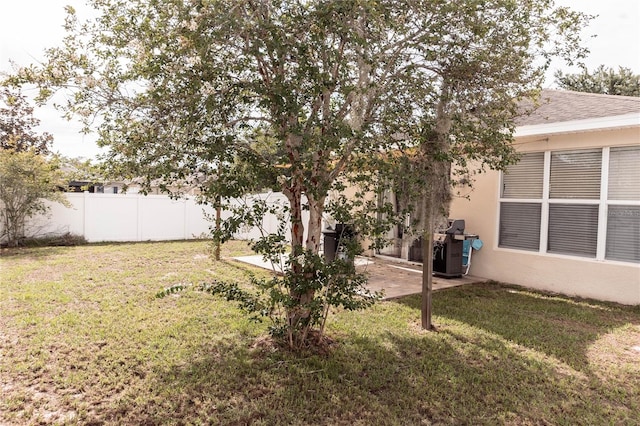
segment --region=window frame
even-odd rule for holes
[[[601,148],[586,147],[582,148],[572,148],[544,151],[543,168],[543,187],[541,199],[509,198],[503,197],[504,172],[500,172],[498,192],[497,212],[496,247],[502,250],[512,250],[524,253],[546,255],[556,257],[569,257],[584,260],[593,260],[614,263],[638,264],[635,262],[606,259],[606,251],[608,216],[608,210],[610,205],[640,206],[640,200],[608,200],[610,153],[612,148],[636,147],[638,145],[627,145],[625,146],[609,146]],[[587,257],[576,254],[561,254],[548,251],[549,207],[556,204],[598,205],[598,215],[596,253],[595,257]],[[588,151],[594,149],[602,149],[601,161],[600,192],[599,197],[594,199],[562,198],[550,198],[550,181],[552,153],[575,151]],[[541,203],[540,232],[539,251],[510,247],[500,246],[501,207],[502,203]],[[522,152],[523,155],[537,153],[541,151]]]

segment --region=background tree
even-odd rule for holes
[[[48,133],[37,134],[33,129],[39,125],[39,120],[33,116],[33,109],[26,97],[16,90],[3,85],[0,89],[0,170],[0,217],[2,224],[0,239],[10,246],[17,246],[25,236],[25,223],[29,217],[48,211],[48,206],[45,200],[50,200],[67,204],[66,200],[59,191],[66,186],[57,159],[45,157],[54,138]]]
[[[108,180],[103,169],[103,164],[94,160],[81,157],[68,157],[60,155],[57,157],[60,168],[65,174],[66,178],[70,181],[85,181],[94,184],[102,184]]]
[[[0,216],[2,223],[2,232],[0,236],[8,246],[17,247],[26,236],[25,231],[25,224],[28,219],[38,214],[45,214],[49,209],[48,200],[61,203],[68,206],[68,202],[60,188],[66,186],[65,176],[60,169],[56,158],[47,158],[32,149],[21,151],[16,151],[12,149],[1,149],[0,154],[0,201],[1,205]]]
[[[615,95],[633,96],[637,97],[640,96],[640,74],[634,74],[631,69],[623,67],[619,67],[617,71],[611,67],[607,68],[603,65],[601,65],[591,72],[584,66],[580,73],[570,73],[564,74],[561,70],[557,70],[554,75],[556,83],[562,89],[582,92]]]
[[[215,205],[217,198],[238,196],[263,186],[284,192],[290,205],[279,207],[290,232],[290,259],[283,279],[259,283],[267,300],[248,294],[235,286],[216,283],[206,289],[240,300],[243,305],[269,316],[282,307],[282,327],[291,346],[304,346],[332,304],[354,309],[370,304],[370,298],[361,296],[363,281],[349,262],[326,263],[319,254],[322,220],[327,213],[337,221],[352,224],[361,236],[382,234],[386,225],[376,220],[376,210],[391,214],[390,205],[377,203],[370,194],[393,181],[395,163],[389,151],[418,149],[422,172],[411,177],[423,205],[423,218],[444,214],[448,201],[448,172],[453,162],[466,170],[473,160],[496,168],[513,159],[510,133],[517,98],[535,94],[551,56],[577,52],[577,33],[585,18],[547,0],[515,2],[509,0],[475,1],[322,1],[188,0],[144,1],[95,0],[99,18],[80,26],[71,8],[66,24],[69,34],[63,47],[49,50],[47,64],[22,69],[12,81],[38,83],[44,100],[60,87],[74,88],[65,111],[80,114],[89,122],[100,113],[99,143],[109,147],[108,164],[121,177],[143,176],[147,183],[161,181],[167,190],[173,181],[186,181],[199,186],[205,200]],[[237,213],[221,227],[221,238],[227,238],[243,223],[255,224],[269,206],[258,202]],[[285,251],[284,235],[267,235],[253,247],[270,259]],[[422,219],[422,229],[432,229],[432,220]],[[358,189],[347,198],[346,186]],[[303,211],[307,210],[310,218],[303,223]]]
[[[33,117],[33,108],[29,103],[25,96],[21,94],[19,90],[13,90],[6,86],[0,86],[0,145],[3,150],[10,149],[16,151],[24,151],[32,149],[37,153],[44,154],[49,152],[49,147],[53,140],[53,136],[45,132],[40,134],[35,133],[34,128],[39,125],[39,120]]]

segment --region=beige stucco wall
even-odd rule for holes
[[[498,247],[499,172],[491,171],[478,176],[469,199],[460,197],[454,199],[451,206],[450,217],[466,219],[466,232],[478,234],[484,243],[483,249],[473,253],[470,275],[521,285],[548,291],[627,304],[640,304],[640,265],[620,262],[604,261],[567,256],[534,253]],[[631,129],[600,131],[551,136],[528,137],[516,140],[517,148],[523,152],[640,144],[640,127]]]

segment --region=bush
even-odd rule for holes
[[[17,246],[24,247],[34,247],[57,246],[76,246],[89,244],[84,237],[84,236],[67,233],[62,235],[33,237],[21,239],[17,241]],[[2,244],[3,248],[9,245],[7,244]]]

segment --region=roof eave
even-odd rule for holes
[[[640,113],[631,113],[622,115],[593,118],[581,120],[577,120],[529,125],[520,126],[516,127],[514,137],[520,137],[563,134],[589,131],[619,129],[640,126]]]

